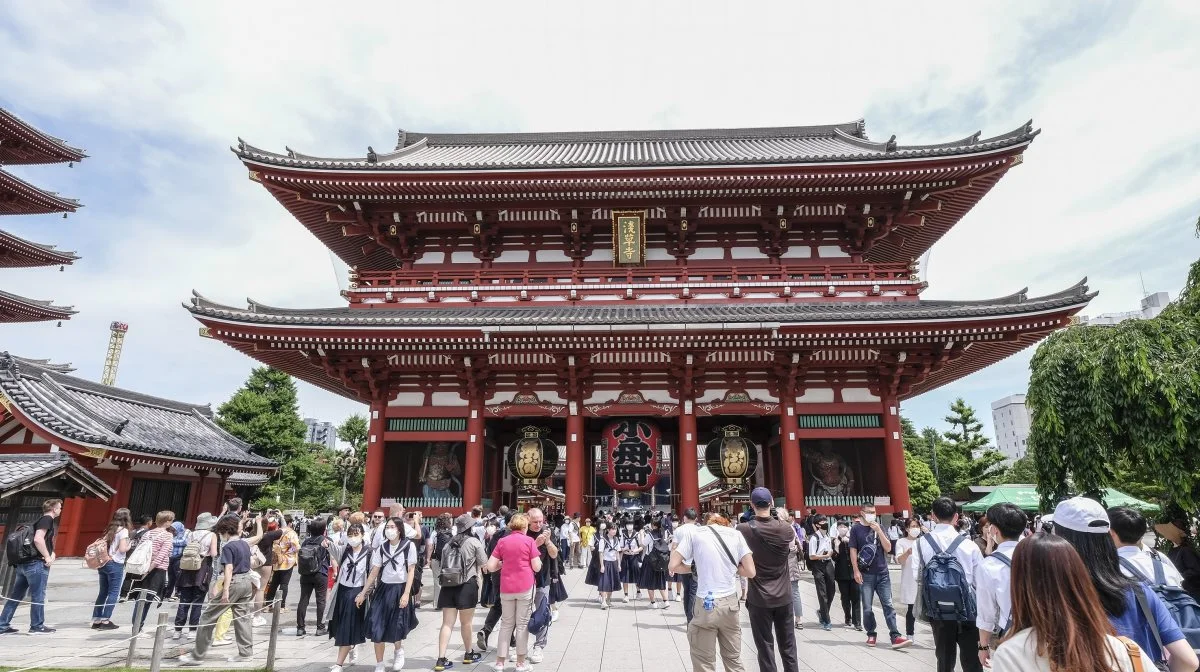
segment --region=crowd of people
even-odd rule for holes
[[[1169,555],[1143,545],[1150,526],[1139,512],[1078,497],[1061,502],[1052,516],[1034,520],[1014,504],[996,504],[979,521],[962,516],[951,498],[936,499],[927,518],[897,519],[885,529],[870,504],[846,520],[776,508],[773,493],[758,487],[750,493],[751,508],[739,519],[687,510],[678,521],[671,513],[597,512],[596,517],[553,515],[541,511],[485,513],[479,506],[457,517],[444,513],[431,523],[399,506],[367,513],[343,508],[332,516],[292,520],[275,509],[251,516],[236,497],[217,515],[202,513],[189,531],[169,510],[135,520],[127,509],[117,510],[102,537],[89,546],[84,561],[97,572],[98,592],[91,618],[93,630],[118,630],[111,618],[118,601],[136,601],[131,631],[142,631],[150,608],[175,607],[174,638],[194,642],[178,663],[198,666],[215,646],[238,645],[232,661],[251,661],[254,629],[274,609],[284,613],[294,573],[300,588],[292,634],[307,636],[310,604],[315,596],[315,636],[332,638],[337,651],[332,672],[357,661],[358,646],[372,642],[376,672],[384,672],[389,644],[393,671],[405,667],[404,641],[418,625],[423,583],[432,583],[433,608],[441,612],[435,672],[453,668],[448,652],[457,626],[466,666],[483,660],[498,626],[493,668],[500,672],[511,662],[521,672],[542,661],[559,605],[567,599],[566,572],[586,569],[585,583],[596,588],[596,609],[644,601],[653,610],[682,601],[693,670],[741,669],[743,602],[762,672],[798,670],[796,631],[804,629],[801,582],[812,579],[817,596],[816,623],[831,631],[835,598],[839,594],[844,627],[865,633],[867,647],[876,647],[879,627],[873,604],[878,601],[892,649],[913,646],[918,619],[930,624],[938,672],[996,670],[1196,670],[1200,627],[1200,556],[1191,543],[1188,523],[1178,520],[1155,527],[1173,545]],[[20,548],[15,583],[0,615],[0,635],[15,633],[10,621],[27,593],[31,602],[30,633],[53,633],[44,620],[45,595],[62,501],[48,499]],[[488,610],[482,629],[473,630],[478,607]],[[898,607],[893,602],[892,573],[899,573]]]

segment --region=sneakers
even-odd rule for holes
[[[264,627],[268,624],[265,618],[261,616],[257,616],[253,619],[252,623],[254,627]]]
[[[896,636],[891,641],[891,645],[893,649],[900,649],[907,648],[913,645],[913,641],[903,636]]]
[[[328,631],[326,627],[322,624],[317,627],[315,634],[316,637],[328,637]]]
[[[194,630],[189,630],[186,635],[187,642],[188,641],[194,641],[196,638],[196,631]]]
[[[600,602],[600,606],[602,610],[607,610],[610,606],[608,602],[602,598]]]
[[[853,627],[855,631],[863,632],[863,628],[861,624],[855,624]]]
[[[483,657],[481,653],[472,650],[464,653],[463,664],[466,665],[472,665],[478,662]]]
[[[240,655],[232,655],[226,658],[226,661],[232,663],[244,663],[253,661],[253,656],[244,656]]]
[[[535,646],[530,650],[528,658],[529,662],[536,663],[542,663],[544,656],[542,647]]]
[[[874,634],[867,637],[866,645],[869,647],[875,647],[877,643],[877,638]]]
[[[181,666],[192,667],[201,665],[202,661],[196,658],[190,653],[180,655],[176,662]]]
[[[351,649],[348,658],[348,662],[352,665],[356,663],[358,655],[358,651],[357,646],[351,647]]]
[[[401,650],[396,650],[393,662],[392,671],[397,672],[403,668],[406,661],[405,651]]]
[[[823,623],[822,625],[822,629],[826,631],[832,631],[832,625],[829,623]]]
[[[649,608],[653,609],[657,609],[658,605],[657,601],[652,600],[650,603]]]
[[[306,630],[307,629],[299,627],[295,629],[295,636],[299,637],[303,637],[306,636]]]
[[[176,630],[173,634],[173,640],[178,641],[182,640],[184,636],[183,630]]]
[[[488,633],[482,630],[481,630],[476,633],[476,642],[477,648],[481,651],[487,651],[488,649],[487,643],[488,637]]]
[[[335,664],[331,668],[330,672],[343,672],[343,667],[344,666]]]
[[[517,655],[515,647],[511,647],[508,656],[508,662],[515,662],[517,659]]]
[[[492,664],[492,668],[493,672],[504,672],[506,665],[505,661],[498,661]]]
[[[382,662],[377,662],[374,668],[374,672],[386,672],[386,665]]]
[[[0,628],[0,635],[3,635],[17,633],[18,631],[17,629],[10,627]]]
[[[628,594],[624,594],[622,598],[623,602],[624,603],[628,604],[630,601]]]
[[[551,623],[555,623],[558,619],[559,621],[560,613],[558,610],[552,610],[551,621]]]
[[[438,658],[433,668],[434,672],[442,672],[453,667],[453,663],[443,656],[442,658]]]
[[[233,641],[228,635],[224,638],[220,639],[216,639],[212,642],[211,646],[215,647],[219,647],[228,646],[232,645]]]
[[[527,660],[523,665],[519,665],[515,668],[514,672],[532,672],[532,667]]]
[[[43,625],[37,628],[30,628],[28,632],[32,635],[40,635],[51,634],[57,631],[55,628],[48,627]]]

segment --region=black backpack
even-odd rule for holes
[[[6,558],[10,567],[29,563],[39,558],[41,553],[32,545],[35,534],[34,525],[21,525],[6,538]]]
[[[446,545],[454,536],[448,531],[439,531],[436,536],[435,541],[435,547],[432,556],[432,558],[441,562],[443,551]]]
[[[657,536],[652,536],[652,542],[651,549],[648,555],[648,560],[653,570],[657,572],[668,572],[670,556],[670,544],[665,535]]]
[[[304,543],[299,550],[297,566],[298,573],[302,576],[310,576],[316,574],[320,571],[320,555],[321,547],[320,543]]]

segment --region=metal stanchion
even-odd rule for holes
[[[132,636],[129,643],[125,667],[128,668],[132,667],[138,640],[138,636],[141,630],[140,623],[142,614],[145,608],[144,594],[139,592],[139,596],[135,603],[133,618]]]
[[[153,650],[151,656],[150,672],[160,672],[169,614],[164,611],[160,611],[158,615],[157,626],[154,639]]]
[[[274,672],[274,667],[278,634],[279,630],[279,622],[281,607],[280,600],[277,596],[273,603],[271,625],[266,662],[265,667],[265,672]],[[154,670],[150,672],[158,672]]]

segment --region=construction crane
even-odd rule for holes
[[[101,380],[101,384],[111,386],[115,384],[116,377],[123,344],[129,325],[125,323],[115,321],[110,324],[110,337]]]

